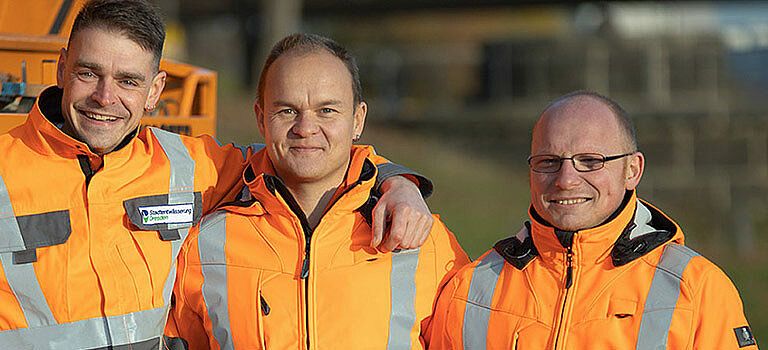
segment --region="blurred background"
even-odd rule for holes
[[[261,140],[254,118],[253,105],[258,74],[268,49],[283,36],[298,31],[324,34],[344,44],[359,60],[365,100],[369,102],[369,116],[362,142],[374,144],[380,154],[429,176],[437,187],[428,204],[441,216],[473,259],[480,255],[500,239],[517,232],[528,216],[527,164],[532,123],[549,100],[575,89],[589,89],[614,98],[635,120],[640,148],[647,157],[647,170],[637,193],[662,209],[683,227],[688,245],[718,263],[735,282],[743,298],[747,315],[757,339],[768,342],[768,304],[765,299],[768,282],[768,97],[768,2],[602,2],[458,0],[218,0],[155,0],[168,19],[168,40],[165,56],[210,68],[219,73],[218,138],[222,142],[248,143]]]

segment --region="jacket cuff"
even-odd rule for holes
[[[384,163],[376,165],[378,171],[374,187],[376,194],[380,196],[380,185],[387,179],[394,176],[404,176],[415,183],[418,187],[424,199],[428,198],[433,193],[433,183],[426,177],[410,169],[395,163]]]

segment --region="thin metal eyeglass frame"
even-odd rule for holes
[[[590,172],[599,170],[604,168],[606,162],[622,158],[636,153],[639,151],[635,151],[619,155],[607,156],[597,153],[579,153],[575,154],[570,157],[562,158],[558,157],[559,161],[557,168],[552,171],[538,171],[533,168],[531,161],[534,157],[541,156],[547,156],[545,155],[529,156],[527,160],[529,167],[533,172],[540,173],[557,173],[561,168],[564,160],[571,160],[572,165],[577,172]],[[587,155],[597,155],[601,156],[603,160],[599,168],[585,170],[581,170],[576,167],[576,163],[574,160],[575,157],[586,154]]]

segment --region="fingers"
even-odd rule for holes
[[[400,243],[399,248],[404,249],[414,249],[423,245],[431,230],[433,219],[431,215],[423,215],[425,213],[413,212],[409,219],[403,241]]]
[[[408,236],[409,232],[408,229],[411,209],[408,207],[400,205],[395,208],[391,215],[391,223],[385,239],[383,243],[378,248],[383,252],[388,252],[400,247],[403,242],[412,238]]]
[[[377,247],[381,244],[384,233],[385,232],[387,215],[386,206],[379,203],[374,207],[372,214],[372,227],[373,235],[371,241],[371,247]]]

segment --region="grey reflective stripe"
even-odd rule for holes
[[[17,300],[23,312],[28,327],[38,327],[42,326],[55,325],[56,321],[43,294],[32,263],[20,264],[13,264],[13,252],[4,252],[0,254],[0,261],[2,264],[6,279]]]
[[[0,234],[0,250],[1,252],[26,250],[23,240],[13,209],[7,188],[1,175],[0,176]]]
[[[683,272],[691,259],[699,254],[680,244],[671,243],[665,247],[654,274],[651,285],[645,304],[642,316],[636,349],[666,349],[668,335],[674,311],[678,300]]]
[[[170,297],[172,293],[173,288],[176,277],[177,267],[177,258],[180,250],[183,243],[186,239],[189,232],[189,228],[177,229],[181,238],[177,240],[171,241],[172,249],[172,253],[171,257],[172,259],[171,268],[168,275],[164,286],[163,293],[164,300],[166,305],[170,305]]]
[[[469,289],[463,324],[463,343],[464,349],[486,349],[487,345],[487,335],[491,310],[491,305],[493,297],[499,277],[504,265],[504,260],[495,250],[491,250],[474,269]]]
[[[390,276],[391,306],[391,310],[389,326],[389,336],[387,349],[411,349],[411,332],[416,320],[415,302],[416,292],[416,272],[419,260],[419,248],[410,250],[405,250],[392,253],[392,264]]]
[[[167,307],[158,308],[111,317],[101,317],[68,323],[64,323],[43,327],[13,329],[0,332],[0,349],[50,349],[54,350],[75,349],[91,349],[140,343],[158,337],[162,335]]]
[[[194,203],[194,187],[195,161],[191,157],[188,150],[182,141],[180,135],[162,130],[153,128],[153,133],[161,145],[170,163],[171,170],[168,200],[168,205]],[[168,224],[168,229],[175,229],[190,226],[186,223],[180,223],[176,224]]]
[[[194,194],[195,161],[190,155],[188,150],[182,141],[180,135],[159,129],[152,128],[152,131],[160,144],[169,161],[171,169],[170,173],[168,201],[168,205],[195,203]],[[170,299],[176,275],[176,270],[177,266],[176,261],[180,249],[189,232],[189,223],[180,223],[178,224],[168,224],[168,230],[178,229],[181,239],[172,241],[172,265],[164,285],[163,294],[164,300],[166,305],[170,304]]]
[[[433,184],[428,178],[406,167],[392,163],[383,163],[377,165],[377,175],[374,186],[375,191],[379,192],[380,187],[385,180],[391,177],[401,175],[411,175],[418,179],[418,186],[421,193],[424,198],[428,198],[433,192]]]
[[[233,340],[231,333],[228,298],[226,256],[225,248],[226,244],[226,211],[217,211],[204,217],[200,225],[200,233],[198,237],[199,252],[203,277],[202,294],[204,302],[208,311],[208,315],[212,323],[212,332],[221,350],[234,350]]]
[[[259,151],[266,146],[265,145],[265,144],[258,143],[254,143],[250,145],[246,146],[240,145],[233,143],[232,144],[232,145],[240,149],[243,157],[245,160],[247,157],[247,153],[249,148],[250,149],[255,153]]]
[[[13,257],[13,251],[24,250],[25,248],[18,223],[14,214],[7,188],[1,176],[0,177],[0,211],[0,236],[3,241],[0,256],[0,262],[3,267],[5,277],[23,312],[28,327],[36,327],[56,324],[56,321],[44,296],[32,264],[14,264]]]

